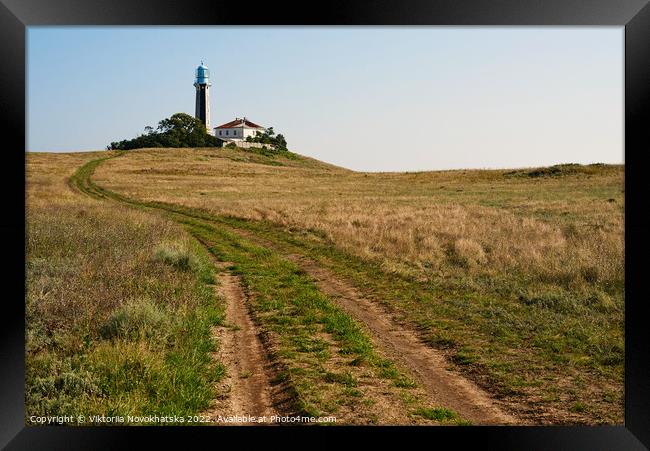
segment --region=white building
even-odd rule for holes
[[[245,140],[249,136],[254,137],[257,131],[263,133],[266,129],[263,127],[254,123],[244,117],[242,118],[236,118],[233,121],[226,123],[214,128],[214,136],[226,142],[234,142],[238,143]]]

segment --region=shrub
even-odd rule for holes
[[[143,338],[162,338],[165,334],[169,333],[171,320],[165,311],[149,299],[144,299],[130,300],[114,312],[100,330],[100,334],[105,338],[113,338],[117,337],[134,339]]]
[[[61,358],[52,353],[44,352],[37,356],[33,356],[26,372],[26,406],[28,412],[36,412],[40,415],[72,415],[82,413],[81,405],[88,398],[102,395],[97,376],[80,366],[69,357]]]
[[[466,268],[470,268],[487,262],[487,258],[482,246],[478,243],[470,239],[461,238],[454,241],[451,251],[451,261]]]
[[[255,135],[254,137],[248,136],[246,139],[247,142],[254,142],[259,143],[272,145],[276,151],[287,151],[287,144],[286,140],[282,134],[275,134],[273,127],[269,127],[266,131],[262,132],[256,131]],[[266,145],[261,148],[266,149]]]
[[[154,260],[161,261],[182,271],[188,271],[194,267],[196,263],[193,254],[186,248],[179,244],[160,245],[155,251],[154,256]]]
[[[559,164],[547,167],[534,168],[534,169],[515,170],[506,172],[503,175],[507,177],[528,177],[532,178],[547,177],[560,177],[574,175],[592,175],[606,172],[611,170],[613,166],[600,163],[596,163],[587,165],[583,165],[574,163],[566,163],[564,164]]]

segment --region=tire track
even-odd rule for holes
[[[221,424],[218,417],[266,417],[269,422],[271,416],[279,414],[275,401],[280,393],[274,393],[272,382],[272,370],[270,362],[265,358],[266,354],[264,347],[247,307],[246,296],[238,277],[225,270],[227,263],[218,262],[214,264],[221,270],[217,276],[218,285],[214,288],[225,301],[227,326],[214,327],[213,333],[219,344],[216,359],[227,367],[227,374],[220,382],[218,387],[219,395],[213,407],[206,413],[212,421]]]
[[[270,358],[268,350],[271,344],[265,343],[251,316],[246,295],[239,278],[227,270],[228,263],[218,261],[207,249],[217,270],[215,290],[218,296],[224,298],[227,326],[213,326],[212,333],[218,344],[218,349],[213,359],[227,367],[226,374],[219,382],[217,388],[218,394],[211,407],[204,413],[214,424],[231,425],[254,424],[260,423],[220,421],[220,417],[224,418],[249,417],[264,418],[267,425],[273,415],[293,415],[291,407],[292,398],[290,389],[283,384],[272,384],[272,379],[277,372]],[[137,202],[129,202],[123,199],[109,197],[91,181],[91,176],[95,168],[106,159],[120,157],[121,153],[114,156],[91,161],[81,167],[67,181],[69,187],[79,194],[99,200],[110,199],[123,204],[137,206]]]
[[[505,411],[494,398],[472,381],[456,371],[442,353],[424,343],[420,338],[417,332],[404,325],[377,303],[361,295],[354,286],[312,260],[300,254],[289,254],[285,251],[284,255],[312,277],[320,290],[329,296],[348,314],[368,329],[375,347],[387,357],[403,366],[426,392],[432,403],[452,409],[474,424],[493,425],[503,425],[522,424],[521,420]],[[247,230],[231,228],[236,232],[265,246],[282,252],[278,245]]]
[[[416,332],[399,323],[378,304],[360,295],[354,287],[337,277],[330,271],[302,256],[292,255],[288,257],[297,264],[313,278],[320,289],[337,302],[340,307],[355,319],[366,326],[377,348],[386,354],[389,359],[399,363],[410,371],[415,380],[423,387],[434,404],[452,409],[474,424],[515,424],[519,422],[516,418],[502,410],[489,395],[470,380],[449,369],[450,365],[443,355],[421,341]]]

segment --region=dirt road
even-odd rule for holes
[[[214,405],[207,414],[216,424],[224,424],[224,417],[267,417],[269,423],[271,416],[280,414],[276,404],[281,397],[280,388],[271,384],[272,369],[256,326],[250,315],[245,294],[238,277],[225,270],[227,263],[216,262],[217,267],[222,271],[218,272],[216,291],[226,302],[226,326],[216,327],[212,330],[219,345],[217,359],[227,367],[227,375],[220,381],[218,389],[219,396]]]
[[[312,276],[321,290],[337,302],[339,306],[359,322],[365,325],[370,332],[375,346],[390,359],[399,363],[408,370],[418,383],[423,387],[434,404],[452,409],[474,424],[515,424],[519,421],[513,416],[503,411],[491,397],[475,384],[458,373],[451,370],[449,364],[441,354],[421,341],[416,333],[400,324],[378,304],[361,296],[356,289],[326,269],[303,256],[291,255],[291,259]]]
[[[321,291],[331,297],[337,304],[357,321],[365,326],[370,333],[373,343],[379,352],[404,367],[426,392],[431,402],[435,405],[447,407],[457,412],[463,418],[475,424],[491,425],[502,424],[522,424],[521,420],[505,411],[499,402],[472,381],[453,369],[442,353],[424,343],[416,332],[398,321],[379,304],[362,296],[352,285],[312,260],[299,254],[286,254],[287,258],[292,261],[312,277]],[[234,231],[262,246],[282,251],[275,243],[245,230],[237,229]]]

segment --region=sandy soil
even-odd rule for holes
[[[208,413],[212,420],[218,424],[231,424],[219,421],[219,417],[267,417],[266,423],[270,423],[270,417],[281,413],[278,408],[279,388],[271,383],[273,371],[261,338],[249,312],[245,293],[237,276],[225,271],[219,271],[217,278],[218,284],[215,288],[226,303],[226,327],[214,327],[213,333],[219,344],[219,349],[215,357],[227,367],[227,375],[219,383],[219,397]],[[229,265],[225,263],[215,263],[223,269]],[[245,422],[237,424],[251,424]]]

